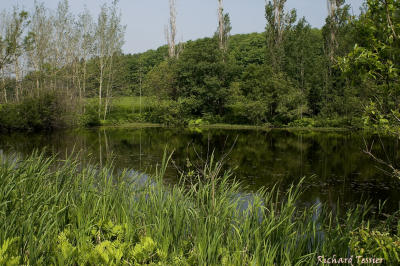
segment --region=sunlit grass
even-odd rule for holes
[[[138,265],[143,264],[180,265],[317,265],[317,256],[322,255],[348,256],[351,231],[356,230],[363,222],[368,209],[365,205],[348,212],[341,221],[321,206],[299,208],[296,203],[303,187],[301,183],[291,187],[284,195],[276,189],[263,190],[251,195],[240,194],[239,184],[233,180],[229,172],[221,172],[221,163],[210,160],[198,174],[183,176],[180,184],[170,187],[165,186],[162,179],[168,160],[166,156],[154,177],[140,176],[129,171],[114,175],[111,167],[82,167],[75,158],[59,161],[55,157],[45,158],[43,154],[35,153],[27,158],[8,157],[0,159],[0,263],[74,265]]]

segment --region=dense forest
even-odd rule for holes
[[[130,115],[128,120],[132,122],[152,122],[165,124],[214,123],[246,124],[276,127],[285,126],[317,126],[361,128],[372,125],[387,126],[397,119],[399,110],[400,2],[396,0],[369,0],[365,2],[359,16],[353,16],[344,0],[328,0],[328,16],[322,29],[312,28],[305,18],[298,18],[295,10],[285,10],[285,0],[267,1],[265,8],[266,27],[263,33],[231,35],[230,15],[224,11],[221,0],[219,6],[218,25],[214,36],[175,44],[176,26],[175,1],[170,1],[171,16],[167,29],[167,45],[139,54],[122,54],[125,27],[121,24],[117,3],[103,6],[96,22],[87,10],[76,16],[69,11],[68,0],[60,1],[57,10],[49,10],[37,1],[33,10],[27,12],[16,7],[11,11],[3,11],[0,33],[0,56],[1,92],[0,127],[4,129],[44,129],[75,124],[97,125],[107,120],[118,107],[113,105],[121,96],[140,97],[140,114]],[[128,106],[127,111],[118,113],[137,112]]]

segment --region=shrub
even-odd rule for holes
[[[85,105],[85,112],[80,116],[80,120],[79,123],[81,126],[88,127],[98,126],[101,125],[101,122],[98,115],[98,104],[93,102],[90,102]]]
[[[67,109],[60,96],[53,92],[44,92],[37,96],[24,98],[20,103],[11,103],[2,105],[0,109],[0,129],[5,130],[18,130],[33,131],[50,130],[63,127],[67,124],[66,117]]]
[[[13,238],[9,239],[6,239],[2,245],[0,247],[0,265],[15,266],[19,265],[20,258],[21,257],[17,255],[18,251],[17,253],[18,248],[16,244],[18,243],[18,238]]]
[[[315,127],[316,125],[316,121],[312,118],[304,117],[301,119],[299,119],[289,123],[288,126],[293,127]]]
[[[227,121],[230,121],[230,123],[245,124],[251,124],[260,125],[268,122],[268,108],[267,104],[266,104],[261,101],[250,101],[244,100],[246,101],[238,101],[227,105],[228,112],[227,117]]]
[[[188,125],[192,127],[200,126],[206,123],[205,122],[203,119],[199,118],[200,119],[193,119],[189,120],[189,121]]]
[[[400,265],[400,238],[395,235],[391,235],[386,232],[382,232],[368,228],[363,227],[351,232],[350,246],[352,253],[356,256],[367,257],[384,258],[385,261],[393,265],[395,264]]]
[[[145,115],[146,121],[154,123],[158,123],[163,124],[169,126],[173,125],[174,126],[183,126],[188,124],[187,118],[187,114],[185,112],[183,104],[179,102],[170,100],[172,101],[160,101],[159,105],[154,107],[149,111]]]

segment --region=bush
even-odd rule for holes
[[[318,127],[345,127],[358,129],[363,127],[361,118],[353,117],[344,117],[334,116],[332,117],[319,117],[315,118],[315,126]]]
[[[250,101],[244,100],[246,101],[238,101],[231,104],[227,106],[228,112],[227,116],[227,120],[231,123],[242,124],[251,124],[260,125],[268,122],[268,105],[260,101]]]
[[[314,127],[316,126],[316,122],[313,118],[309,118],[305,117],[301,119],[299,119],[289,123],[288,126],[293,127]]]
[[[88,127],[98,126],[101,125],[101,122],[98,115],[98,104],[96,103],[87,103],[85,107],[85,113],[80,116],[80,120],[79,123],[81,126]]]
[[[159,245],[150,237],[135,238],[133,243],[129,241],[130,237],[127,231],[130,228],[126,222],[122,225],[117,225],[110,221],[107,222],[99,221],[90,232],[89,230],[85,235],[80,235],[78,229],[66,229],[59,234],[57,238],[57,245],[55,249],[56,259],[58,265],[78,264],[79,265],[119,265],[126,261],[131,261],[140,264],[146,264],[154,262],[166,257],[157,246]],[[82,238],[87,239],[87,241],[82,241]]]
[[[398,265],[400,264],[400,238],[395,235],[391,235],[388,233],[375,230],[371,230],[370,228],[359,228],[359,229],[351,233],[350,247],[352,252],[355,256],[368,257],[383,258],[387,262]]]
[[[40,96],[28,97],[24,98],[20,103],[11,103],[2,105],[0,109],[0,130],[14,130],[35,131],[50,130],[63,127],[67,125],[66,114],[67,113],[65,105],[60,96],[52,92],[43,92]]]
[[[170,100],[172,101],[160,101],[159,105],[155,106],[145,114],[146,121],[154,123],[158,123],[169,126],[184,126],[188,124],[188,115],[185,111],[183,104],[179,102]]]

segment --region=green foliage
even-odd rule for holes
[[[267,105],[262,101],[254,101],[245,100],[241,101],[238,101],[231,104],[227,105],[228,110],[227,119],[230,123],[243,124],[251,124],[260,125],[268,122],[269,114],[269,109]]]
[[[372,128],[378,130],[386,131],[388,132],[391,128],[390,121],[395,117],[388,115],[382,114],[381,110],[378,107],[375,103],[371,101],[369,105],[365,107],[365,113],[363,117],[363,121],[366,128]]]
[[[115,87],[119,89],[115,95],[122,96],[120,95],[140,96],[141,84],[142,86],[142,91],[148,95],[156,89],[155,87],[151,88],[147,87],[150,91],[146,91],[147,75],[151,76],[152,74],[149,72],[154,72],[153,68],[162,63],[168,54],[167,50],[167,46],[163,46],[155,50],[149,50],[143,53],[130,55],[130,54],[121,56],[120,61],[121,61],[119,70],[115,80]],[[97,89],[94,86],[93,89]]]
[[[179,126],[186,125],[187,121],[184,119],[188,117],[187,109],[185,111],[185,105],[180,100],[180,102],[169,100],[171,101],[162,101],[148,112],[145,114],[146,120],[150,122],[163,124],[169,126]]]
[[[148,264],[151,260],[156,254],[156,243],[149,237],[145,237],[139,242],[141,243],[136,244],[131,253],[134,259],[137,263],[144,264]]]
[[[17,247],[16,245],[18,241],[18,238],[13,238],[11,239],[6,239],[2,244],[0,248],[0,264],[3,265],[10,266],[14,266],[19,265],[20,258],[17,254]]]
[[[167,98],[171,98],[176,99],[177,95],[177,90],[175,82],[176,82],[176,72],[174,68],[175,66],[174,61],[163,61],[152,69],[145,77],[143,89],[146,95],[156,95],[163,99]]]
[[[178,58],[167,59],[168,47],[164,46],[138,54],[128,55],[116,54],[113,67],[115,74],[113,80],[111,106],[105,124],[118,124],[136,122],[155,122],[170,125],[186,125],[191,120],[202,119],[208,122],[223,122],[243,124],[272,124],[276,125],[303,124],[297,120],[305,116],[321,121],[326,120],[333,123],[316,123],[315,127],[324,124],[343,126],[360,127],[360,119],[370,116],[364,109],[372,99],[378,105],[385,119],[400,108],[399,68],[400,56],[398,1],[368,0],[359,17],[350,15],[350,6],[341,0],[336,1],[336,9],[328,16],[322,29],[312,28],[305,18],[297,19],[296,10],[285,11],[286,0],[278,1],[267,1],[265,12],[267,23],[265,32],[229,36],[230,27],[229,16],[225,13],[225,32],[224,49],[220,48],[217,36],[186,42]],[[19,105],[6,104],[2,107],[5,118],[0,118],[3,129],[18,129],[41,130],[53,126],[44,121],[47,115],[59,113],[60,110],[41,111],[36,108],[36,103],[25,102],[26,107],[34,111],[20,110]],[[85,98],[98,96],[99,80],[98,57],[85,61]],[[123,96],[134,96],[158,97],[150,103],[144,103],[143,114],[137,110],[134,103],[124,104],[117,101]],[[45,84],[44,79],[56,71],[43,64],[41,73],[28,73],[22,83],[31,86],[39,76],[38,83]],[[94,108],[89,104],[80,120],[80,125],[91,126],[102,124],[96,117]],[[15,80],[9,78],[6,82],[4,92],[13,94]],[[21,121],[15,114],[23,111],[29,116]],[[26,14],[21,14],[19,25],[25,24]],[[70,69],[66,66],[58,73],[67,73]],[[72,118],[76,113],[70,109]]]
[[[221,115],[224,113],[224,109],[228,93],[229,82],[232,80],[235,73],[235,66],[226,61],[223,61],[223,54],[219,48],[218,43],[216,39],[205,38],[194,42],[188,42],[176,63],[176,77],[177,95],[181,98],[195,98],[198,103],[198,109],[193,109],[192,115],[200,116],[203,113],[210,112],[214,114]]]
[[[335,254],[339,257],[347,255],[350,242],[354,247],[354,252],[369,248],[370,255],[379,256],[384,249],[391,260],[398,249],[398,238],[394,235],[371,233],[367,237],[360,231],[365,242],[359,242],[356,228],[364,222],[365,206],[348,211],[343,219],[335,218],[321,205],[299,209],[296,203],[302,189],[302,183],[292,187],[284,194],[273,189],[269,191],[262,190],[251,195],[251,203],[244,209],[242,199],[237,197],[239,193],[239,184],[230,179],[230,172],[220,173],[221,164],[210,159],[201,171],[196,168],[189,167],[190,174],[184,175],[181,183],[172,187],[164,186],[162,178],[168,159],[164,158],[163,165],[155,176],[143,184],[138,176],[128,175],[127,171],[119,175],[112,174],[111,169],[95,167],[81,167],[76,159],[57,161],[54,157],[47,159],[43,155],[35,154],[25,159],[1,158],[0,177],[0,258],[2,263],[74,265],[127,265],[138,264],[183,265],[240,265],[247,264],[266,265],[317,264],[316,254]],[[376,237],[385,248],[372,252],[379,246],[367,241]],[[284,201],[278,200],[278,194],[283,195]],[[192,182],[193,186],[187,186],[186,181]]]
[[[302,118],[289,123],[288,126],[293,127],[314,127],[318,124],[317,123],[313,118],[304,117]]]
[[[367,8],[360,16],[359,20],[355,22],[357,43],[352,51],[345,56],[339,58],[339,65],[344,74],[351,80],[353,87],[361,86],[369,88],[367,107],[364,111],[364,121],[366,125],[371,126],[371,123],[375,123],[375,127],[387,129],[393,113],[399,111],[400,95],[399,79],[400,59],[400,49],[398,33],[400,30],[398,11],[400,7],[399,1],[389,1],[367,0]]]
[[[80,265],[124,265],[128,262],[134,262],[140,265],[159,261],[161,258],[165,260],[166,256],[161,254],[161,250],[157,249],[157,244],[149,237],[144,237],[136,243],[132,242],[128,242],[128,224],[120,225],[115,225],[110,221],[106,222],[100,222],[94,226],[94,228],[84,236],[80,235],[76,229],[72,233],[68,228],[58,235],[57,246],[55,251],[57,263],[59,265],[79,264]],[[81,242],[77,237],[86,238],[88,241]]]
[[[43,92],[40,96],[28,97],[24,98],[20,103],[15,103],[3,104],[0,108],[0,130],[23,130],[28,131],[51,130],[57,128],[64,127],[67,123],[72,121],[67,121],[66,109],[67,109],[66,103],[61,98],[61,96],[51,92]]]
[[[384,258],[384,261],[389,263],[392,265],[400,263],[400,239],[397,235],[392,235],[386,232],[382,232],[368,228],[363,227],[351,232],[350,248],[352,253],[356,256],[382,258]]]
[[[79,123],[81,126],[88,127],[98,126],[101,125],[101,124],[98,113],[98,104],[95,102],[90,101],[86,104],[85,105],[85,112],[80,116],[80,120]]]
[[[199,119],[195,119],[189,120],[188,126],[189,125],[190,127],[194,127],[203,125],[207,122],[206,121],[200,118]]]

